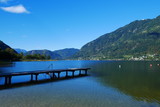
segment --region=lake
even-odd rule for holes
[[[26,62],[0,63],[0,73],[7,72],[20,72],[36,70],[42,70],[70,68],[88,67],[92,68],[89,71],[89,76],[87,76],[71,79],[49,82],[45,83],[26,86],[7,89],[0,90],[0,107],[160,107],[160,61],[38,61],[32,62]],[[28,81],[31,79],[26,76],[22,76],[18,77],[12,77],[12,83],[16,83]],[[38,78],[42,79],[45,78],[50,78],[46,75],[42,75]],[[0,84],[2,85],[4,81],[4,78],[0,78]]]

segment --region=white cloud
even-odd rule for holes
[[[0,0],[0,3],[6,3],[10,0]]]
[[[4,7],[0,7],[2,10],[13,13],[30,13],[30,12],[26,10],[26,8],[22,5],[15,5],[17,6]]]

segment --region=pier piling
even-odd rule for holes
[[[87,73],[90,68],[71,68],[69,69],[62,69],[48,70],[33,71],[23,72],[9,73],[0,73],[0,77],[4,77],[5,78],[4,85],[11,85],[12,83],[12,77],[15,76],[30,75],[31,80],[30,80],[31,82],[35,80],[35,81],[38,81],[38,75],[41,74],[52,74],[51,79],[52,79],[56,78],[56,74],[55,76],[56,72],[58,76],[57,78],[59,79],[61,78],[60,75],[62,72],[65,72],[65,76],[66,78],[69,77],[69,74],[67,73],[71,72],[73,74],[70,76],[74,77],[75,77],[75,72],[78,71],[79,71],[79,76],[81,75],[85,75],[89,74]],[[83,71],[86,73],[82,74],[82,72]],[[35,79],[34,78],[35,76]]]

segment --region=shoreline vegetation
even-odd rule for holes
[[[147,54],[137,55],[133,55],[129,54],[131,55],[120,55],[122,56],[118,55],[119,56],[121,57],[116,57],[108,58],[104,56],[103,57],[97,56],[91,57],[93,56],[87,57],[80,57],[76,59],[76,58],[73,59],[80,60],[103,60],[101,61],[106,60],[113,60],[117,61],[121,60],[126,61],[160,61],[160,54]]]
[[[14,53],[16,52],[12,49],[8,48],[4,50],[0,49],[0,61],[10,61],[8,62],[17,61],[57,61],[58,59],[57,60],[53,59],[50,58],[52,57],[45,55],[38,54],[28,55],[24,55],[23,53],[17,54],[19,53]],[[79,58],[75,59],[77,58],[63,59],[66,60],[95,60],[95,61],[97,60],[108,61],[106,60],[111,61],[123,61],[121,60],[126,61],[160,61],[159,54],[158,56],[156,55],[145,55],[147,56],[131,57],[123,58],[119,58],[105,59],[107,58],[101,59],[97,57],[89,59],[90,58]]]
[[[36,61],[35,60],[39,61],[46,60],[52,60],[50,56],[38,54],[29,55],[25,55],[22,53],[19,54],[14,51],[13,49],[9,48],[8,48],[4,50],[0,49],[0,61],[34,61],[32,60]]]
[[[53,59],[47,60],[35,60],[37,59],[33,60],[28,60],[30,59],[26,60],[20,60],[20,62],[24,62],[37,61],[58,61],[56,60],[51,60]]]

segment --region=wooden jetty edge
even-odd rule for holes
[[[79,75],[86,75],[88,74],[88,70],[92,68],[71,68],[67,69],[61,69],[47,70],[32,71],[19,72],[7,73],[0,73],[0,77],[4,77],[5,78],[4,85],[11,85],[12,83],[11,78],[12,80],[13,75],[14,76],[30,75],[31,77],[31,81],[38,81],[38,75],[41,74],[48,74],[53,76],[50,76],[52,80],[53,79],[56,78],[56,74],[57,74],[57,78],[60,78],[60,74],[63,72],[65,72],[65,77],[66,77],[70,76],[67,74],[70,72],[72,73],[72,77],[76,76],[75,75],[75,71],[79,71]],[[84,74],[82,74],[82,71],[84,71]]]

